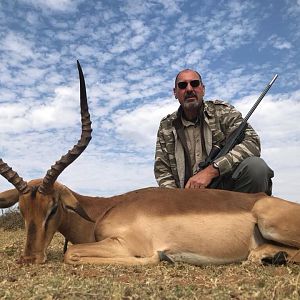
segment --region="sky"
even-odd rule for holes
[[[143,187],[157,186],[153,171],[156,135],[160,120],[178,108],[178,103],[173,94],[174,78],[181,69],[190,68],[200,72],[206,87],[205,100],[219,99],[231,103],[245,116],[269,81],[278,73],[278,78],[249,121],[260,136],[262,147],[262,156],[275,173],[273,195],[300,203],[300,162],[299,158],[300,148],[300,83],[299,45],[300,29],[300,0],[263,1],[259,0],[219,0],[215,1],[191,0],[126,0],[94,1],[72,0],[1,0],[0,8],[0,157],[26,180],[43,177],[52,164],[76,144],[80,134],[79,85],[76,59],[80,61],[85,77],[93,130],[93,138],[85,152],[61,174],[58,180],[79,193],[102,196],[115,195]],[[6,180],[0,177],[0,191],[14,187]]]

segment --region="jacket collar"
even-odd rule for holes
[[[209,102],[204,101],[204,112],[207,117],[213,117],[214,115],[214,109],[207,103]]]

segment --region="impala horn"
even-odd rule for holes
[[[89,143],[91,139],[91,132],[92,132],[90,116],[88,109],[86,90],[84,76],[78,60],[77,65],[79,73],[80,85],[80,96],[81,116],[82,130],[80,139],[74,147],[65,155],[60,158],[47,172],[45,176],[41,185],[39,186],[38,191],[43,194],[47,194],[51,193],[53,186],[55,182],[58,177],[66,167],[70,165],[74,160],[78,158],[85,149]]]
[[[24,194],[29,192],[31,190],[30,189],[27,184],[27,182],[23,180],[23,178],[18,175],[17,172],[13,171],[11,167],[9,167],[1,158],[0,161],[0,174],[5,178],[11,183],[12,183],[19,192],[19,193]]]

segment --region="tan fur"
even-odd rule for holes
[[[262,258],[275,255],[279,251],[285,251],[291,261],[300,262],[298,251],[300,247],[300,205],[263,194],[248,194],[209,189],[199,190],[147,188],[108,198],[98,197],[89,197],[77,194],[59,183],[55,183],[52,193],[48,195],[27,193],[19,196],[20,208],[25,220],[27,240],[21,261],[40,263],[46,261],[46,250],[55,232],[59,231],[75,245],[70,246],[65,256],[65,262],[73,264],[90,263],[101,264],[105,263],[128,264],[154,264],[159,262],[161,253],[171,261],[180,261],[198,265],[209,264],[220,264],[247,260],[260,263]],[[8,204],[15,193],[10,190],[0,194],[0,206]],[[40,184],[42,180],[34,180],[28,183],[32,189]]]
[[[5,191],[1,193],[0,194],[0,198],[1,208],[7,208],[12,206],[16,203],[18,202],[19,198],[19,194],[17,190],[16,189],[12,189]]]

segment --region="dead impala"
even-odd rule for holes
[[[92,263],[97,264],[155,264],[162,260],[185,262],[198,265],[207,264],[221,264],[248,260],[259,263],[270,260],[300,262],[299,250],[300,246],[300,205],[263,194],[249,194],[218,190],[206,189],[201,190],[183,189],[147,188],[108,198],[83,196],[76,193],[56,181],[61,172],[79,156],[87,146],[91,138],[91,123],[88,109],[85,84],[81,68],[78,62],[80,82],[80,94],[82,129],[81,138],[73,148],[50,168],[44,178],[26,182],[4,162],[0,158],[0,173],[16,188],[0,193],[0,208],[10,207],[19,201],[20,210],[24,218],[27,240],[20,262],[42,263],[46,261],[46,250],[55,232],[59,231],[72,243],[65,255],[65,262],[72,264]]]

